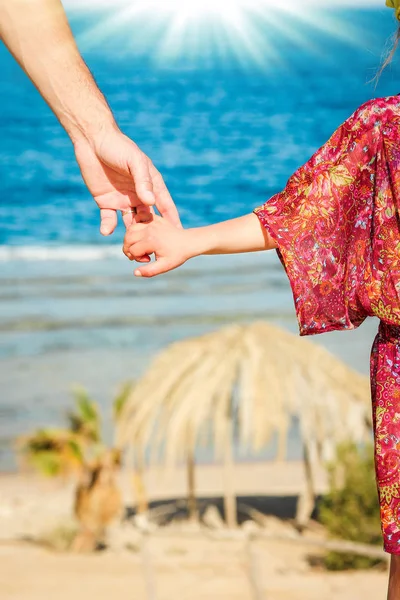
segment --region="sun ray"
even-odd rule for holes
[[[105,18],[80,36],[79,41],[83,48],[93,48],[109,40],[121,40],[121,46],[127,51],[145,51],[151,59],[159,63],[171,64],[183,58],[193,60],[197,58],[219,62],[232,57],[241,65],[252,63],[263,69],[282,64],[283,60],[275,41],[278,37],[310,52],[318,52],[318,44],[309,34],[310,28],[349,44],[357,44],[359,35],[351,24],[338,17],[335,11],[326,11],[314,2],[303,0],[288,0],[284,2],[276,0],[130,0],[128,5],[122,3],[114,7],[114,14]]]

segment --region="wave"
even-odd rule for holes
[[[105,246],[97,245],[50,246],[12,246],[0,245],[0,262],[24,261],[25,262],[50,261],[58,261],[62,260],[71,262],[84,261],[88,262],[101,260],[109,258],[123,258],[121,249],[121,245],[109,245]]]
[[[101,316],[97,318],[86,318],[88,317],[65,319],[47,319],[24,317],[13,320],[0,322],[0,333],[58,331],[75,330],[82,331],[86,329],[106,329],[113,330],[130,327],[148,327],[152,328],[169,326],[210,325],[216,326],[235,323],[251,322],[257,320],[276,320],[294,322],[293,312],[289,309],[273,310],[252,310],[240,312],[228,311],[223,313],[171,314],[157,315],[153,314],[132,316],[128,315],[112,317],[108,316]]]

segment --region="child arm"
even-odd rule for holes
[[[178,229],[156,215],[150,223],[136,223],[129,228],[125,237],[123,250],[130,260],[135,260],[147,254],[155,254],[156,261],[145,267],[138,268],[134,272],[136,276],[152,277],[171,270],[181,265],[191,258],[201,255],[245,253],[276,248],[276,243],[263,227],[255,214],[249,214],[241,217],[209,226],[190,229]]]

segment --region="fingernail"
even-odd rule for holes
[[[136,270],[135,272],[134,270],[134,275],[137,277],[141,277],[142,275],[140,271],[141,270]]]

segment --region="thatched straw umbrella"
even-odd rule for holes
[[[369,388],[367,379],[352,370],[321,347],[264,322],[256,322],[249,325],[233,325],[203,336],[175,343],[160,353],[129,396],[119,422],[118,441],[120,445],[133,447],[142,453],[144,448],[151,448],[155,457],[162,455],[167,464],[186,459],[188,466],[189,505],[192,515],[195,509],[194,474],[195,447],[212,432],[216,454],[225,460],[225,512],[228,526],[236,524],[236,503],[233,485],[233,452],[235,431],[241,446],[257,451],[266,445],[274,433],[278,433],[278,459],[285,459],[288,433],[294,417],[298,417],[303,446],[307,486],[297,510],[304,513],[303,520],[308,518],[314,504],[313,476],[314,468],[333,455],[336,445],[345,439],[359,442],[366,437],[370,421]]]

